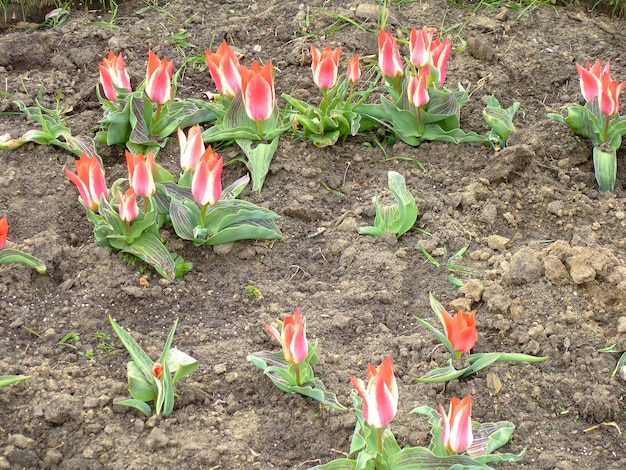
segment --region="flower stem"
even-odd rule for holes
[[[383,429],[381,428],[376,428],[376,433],[378,448],[378,452],[381,456],[383,453]]]
[[[143,199],[144,212],[147,214],[148,211],[150,206],[150,200],[149,196],[144,196]]]
[[[604,136],[603,141],[605,144],[608,138],[609,123],[611,116],[606,115],[604,130]]]
[[[156,117],[154,123],[155,124],[159,122],[161,114],[162,106],[162,104],[161,103],[157,103],[156,112]]]
[[[420,137],[423,133],[423,126],[421,112],[421,107],[418,107],[417,110],[417,116],[418,124],[417,131]]]
[[[257,132],[259,136],[259,138],[262,138],[263,136],[263,130],[262,121],[256,121],[257,127]]]
[[[297,363],[295,363],[294,365],[296,380],[296,384],[299,386],[301,384],[300,371],[300,365]]]
[[[207,210],[209,206],[209,204],[205,204],[207,205],[202,206],[201,211],[201,219],[203,226]]]

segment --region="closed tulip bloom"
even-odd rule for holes
[[[427,67],[421,69],[417,75],[413,75],[409,80],[407,90],[409,102],[418,108],[427,104],[429,100],[428,87],[428,78],[430,69]]]
[[[131,90],[130,78],[125,69],[124,59],[121,53],[117,55],[111,50],[108,57],[103,59],[99,65],[100,77],[100,81],[103,87],[105,95],[110,101],[115,101],[117,97],[117,93],[114,87],[123,88],[130,92]]]
[[[184,132],[179,126],[177,133],[180,149],[180,164],[183,171],[184,171],[190,168],[194,168],[205,151],[205,147],[202,137],[202,130],[198,123],[190,128],[186,136]]]
[[[346,79],[352,84],[358,81],[361,77],[361,73],[359,61],[359,56],[354,56],[349,59],[348,64],[346,75]]]
[[[199,204],[203,206],[215,204],[219,199],[222,193],[221,176],[223,168],[223,158],[213,151],[211,146],[209,146],[199,160],[195,167],[192,182],[191,190],[194,197]]]
[[[285,317],[280,334],[274,326],[266,324],[264,326],[269,334],[281,343],[284,357],[287,362],[297,364],[302,363],[306,358],[308,354],[308,342],[306,336],[306,327],[300,313],[299,309],[296,309],[293,315]]]
[[[314,81],[319,88],[326,89],[332,88],[336,83],[339,60],[341,53],[341,47],[336,48],[334,52],[330,46],[325,47],[321,53],[315,46],[311,45],[310,50],[312,61],[311,67],[313,74]]]
[[[241,78],[239,70],[239,63],[236,56],[225,40],[224,40],[215,52],[205,50],[205,59],[211,75],[216,85],[218,93],[228,96],[233,97],[238,93],[241,88]]]
[[[1,218],[0,219],[0,250],[3,248],[6,243],[7,238],[8,234],[8,220],[6,215]]]
[[[611,116],[618,113],[620,105],[619,102],[620,95],[625,87],[626,82],[619,83],[615,80],[612,80],[608,74],[604,74],[602,80],[602,85],[599,97],[600,108],[601,112],[607,116]]]
[[[379,48],[379,67],[386,76],[395,77],[403,75],[403,64],[398,45],[395,39],[390,32],[385,32],[382,28],[379,32],[378,44]]]
[[[410,62],[417,67],[423,67],[429,63],[431,59],[431,46],[434,29],[425,27],[418,31],[414,28],[412,29],[410,39]]]
[[[98,209],[102,195],[108,198],[108,191],[105,180],[104,173],[97,156],[89,156],[84,152],[79,159],[75,161],[75,165],[76,173],[66,168],[65,172],[70,181],[76,185],[80,193],[81,199],[86,206],[93,210]]]
[[[456,397],[453,397],[450,403],[449,414],[445,413],[443,405],[439,404],[439,409],[442,420],[442,441],[447,450],[457,454],[464,451],[473,443],[473,435],[471,427],[471,394],[460,400]]]
[[[607,63],[603,70],[600,62],[596,61],[592,67],[588,61],[584,68],[578,64],[576,64],[578,74],[580,78],[581,91],[585,100],[590,101],[597,97],[600,93],[602,88],[602,75],[610,75],[610,62]]]
[[[472,310],[469,314],[460,309],[455,316],[451,317],[447,311],[442,306],[441,312],[446,328],[447,337],[454,348],[457,352],[469,352],[475,345],[477,338],[477,332],[475,318],[476,311]]]
[[[166,59],[160,60],[156,54],[150,49],[148,53],[149,54],[146,77],[145,91],[147,95],[153,103],[163,104],[167,102],[171,99],[171,82],[173,71],[173,61]]]
[[[447,65],[451,52],[451,44],[449,40],[440,41],[442,40],[440,38],[436,38],[431,45],[431,63],[439,71],[439,77],[438,84],[444,84],[446,77],[446,71]]]
[[[398,392],[396,380],[393,372],[391,356],[387,356],[378,368],[369,363],[367,371],[367,377],[368,381],[367,388],[361,379],[351,377],[352,384],[363,400],[363,417],[367,423],[376,428],[382,428],[392,421],[397,411],[398,401]]]
[[[131,187],[123,194],[118,191],[119,215],[122,220],[126,222],[130,222],[136,219],[139,213],[139,210],[137,202],[136,195]]]
[[[255,60],[249,69],[242,66],[239,67],[242,81],[241,85],[242,91],[242,96],[246,112],[250,119],[257,121],[263,121],[267,119],[272,115],[275,105],[275,93],[273,75],[273,69],[271,61],[263,67]]]
[[[146,197],[156,193],[156,188],[153,176],[154,162],[154,154],[151,150],[145,158],[144,155],[136,155],[127,150],[125,151],[129,173],[129,184],[136,194],[141,197]]]
[[[155,363],[151,368],[152,375],[159,380],[163,374],[164,370],[164,366],[163,365],[159,363]]]

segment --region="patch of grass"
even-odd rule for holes
[[[473,15],[484,9],[496,12],[498,12],[503,6],[511,10],[515,10],[519,12],[515,21],[519,21],[526,13],[539,6],[550,5],[554,5],[553,0],[480,0],[476,1],[468,0],[450,0],[451,4],[459,8],[471,9]],[[613,0],[624,2],[625,0]]]

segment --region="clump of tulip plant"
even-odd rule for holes
[[[453,317],[430,293],[429,297],[432,309],[443,327],[442,332],[423,319],[415,317],[420,323],[428,328],[446,348],[451,355],[447,367],[434,369],[425,375],[416,379],[417,382],[428,383],[446,382],[461,377],[466,377],[481,370],[495,362],[542,362],[548,358],[518,353],[504,353],[500,352],[486,353],[469,353],[474,347],[478,337],[475,317],[476,311],[467,312],[460,310]],[[469,365],[460,369],[454,368],[453,361],[460,361],[464,356]]]
[[[145,416],[149,416],[153,412],[148,402],[153,402],[156,414],[167,416],[173,411],[175,397],[174,386],[177,381],[190,374],[198,368],[198,361],[180,350],[171,347],[178,320],[176,320],[168,336],[160,357],[155,362],[150,358],[132,336],[123,329],[110,315],[109,318],[112,327],[131,356],[132,360],[127,364],[129,389],[132,399],[125,400],[115,403],[119,405],[131,407],[142,412]]]
[[[281,344],[281,351],[260,351],[248,355],[247,360],[261,369],[272,381],[277,388],[289,393],[298,393],[316,399],[328,407],[339,410],[345,410],[344,406],[339,403],[335,394],[326,390],[322,381],[315,376],[312,366],[316,364],[318,359],[317,355],[318,341],[310,346],[306,334],[306,322],[297,308],[293,315],[287,315],[283,321],[278,321],[280,331],[272,325],[264,324],[265,328],[271,337]]]
[[[410,54],[406,65],[403,60],[398,43],[391,33],[381,28],[378,37],[378,64],[383,77],[385,87],[391,98],[382,95],[380,104],[364,104],[355,108],[362,116],[362,126],[369,127],[374,122],[389,128],[398,138],[409,145],[416,146],[427,140],[436,140],[454,143],[471,142],[491,143],[494,147],[504,147],[510,133],[515,130],[512,121],[513,116],[519,107],[519,103],[515,103],[507,110],[502,109],[495,98],[490,101],[483,114],[492,132],[483,136],[473,132],[464,132],[460,126],[460,110],[469,98],[469,91],[459,84],[456,91],[449,90],[445,86],[447,64],[453,48],[449,40],[435,37],[435,28],[424,27],[420,30],[412,29],[410,39]]]
[[[582,94],[585,101],[584,106],[574,104],[567,107],[567,117],[554,113],[547,114],[549,118],[556,120],[569,126],[574,133],[590,140],[593,146],[593,161],[596,180],[601,192],[613,191],[615,187],[617,164],[616,151],[621,146],[622,138],[626,133],[626,117],[619,114],[620,102],[620,96],[626,85],[626,81],[619,83],[610,77],[610,61],[605,64],[604,69],[598,60],[592,67],[589,62],[584,66],[576,64]]]
[[[46,272],[46,265],[39,259],[21,251],[13,248],[9,248],[5,247],[8,235],[8,228],[9,228],[7,216],[5,215],[0,218],[0,264],[17,263],[25,264],[37,270],[38,273],[43,274]]]
[[[352,470],[357,469],[380,470],[437,470],[443,468],[472,468],[491,469],[486,463],[497,462],[518,461],[523,457],[525,450],[517,454],[492,453],[509,441],[514,430],[514,425],[507,421],[481,424],[471,420],[472,396],[468,395],[461,400],[453,396],[447,414],[441,403],[438,411],[426,406],[416,408],[410,412],[429,416],[432,438],[429,447],[399,446],[389,426],[397,414],[399,396],[397,383],[393,370],[391,357],[387,356],[379,366],[369,364],[367,368],[367,385],[360,378],[352,377],[351,381],[355,389],[351,396],[357,418],[348,456],[314,467],[309,470]]]
[[[345,77],[339,75],[338,70],[342,50],[340,46],[333,50],[331,46],[326,47],[321,51],[311,44],[310,51],[313,80],[322,92],[322,100],[318,106],[314,106],[304,101],[294,98],[287,94],[281,95],[288,105],[287,112],[293,120],[294,129],[301,128],[300,135],[311,140],[316,147],[325,147],[335,144],[340,137],[344,139],[350,135],[355,136],[360,130],[361,115],[355,111],[358,106],[364,102],[374,89],[374,85],[365,91],[355,92],[355,84],[362,78],[358,56],[351,57],[348,62]]]

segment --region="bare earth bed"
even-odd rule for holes
[[[618,152],[617,190],[600,195],[594,178],[590,144],[545,115],[582,100],[575,64],[610,59],[613,78],[626,81],[625,21],[585,10],[582,5],[534,8],[518,19],[519,10],[481,11],[474,15],[443,0],[391,6],[389,28],[395,35],[425,26],[438,27],[457,46],[466,39],[468,50],[453,53],[448,66],[448,87],[472,82],[472,95],[461,116],[463,129],[487,132],[481,113],[486,97],[494,93],[505,107],[521,102],[508,148],[498,152],[478,144],[425,143],[416,148],[399,143],[382,153],[370,136],[358,136],[323,150],[291,137],[282,137],[261,194],[247,188],[242,197],[278,212],[283,239],[272,243],[238,242],[229,249],[196,248],[165,229],[168,247],[195,265],[182,279],[169,282],[93,242],[92,228],[63,169],[73,165],[74,156],[55,147],[30,144],[13,152],[0,151],[0,213],[9,215],[9,245],[34,254],[49,266],[44,276],[22,265],[0,265],[0,374],[29,374],[32,379],[3,389],[0,394],[0,468],[119,469],[302,469],[337,458],[348,452],[355,414],[325,409],[312,399],[282,392],[245,359],[253,351],[276,348],[262,327],[298,309],[307,317],[309,339],[321,341],[316,375],[349,406],[350,376],[365,377],[365,367],[391,354],[400,390],[399,412],[391,427],[400,445],[428,445],[428,420],[407,413],[420,404],[435,407],[455,396],[473,395],[473,418],[479,421],[511,420],[517,428],[504,452],[528,451],[521,462],[497,467],[565,470],[618,469],[625,467],[626,382],[610,376],[620,355],[597,352],[615,342],[626,349],[625,152]],[[182,65],[183,54],[195,55],[226,38],[248,66],[253,59],[275,63],[277,91],[316,101],[320,95],[302,58],[310,46],[342,45],[345,59],[354,54],[376,61],[376,35],[350,26],[324,35],[323,31],[338,19],[323,10],[338,12],[375,31],[376,2],[333,1],[171,1],[159,11],[138,0],[121,3],[113,28],[96,23],[110,20],[110,13],[75,11],[58,27],[27,32],[22,25],[13,25],[0,34],[0,82],[9,96],[0,96],[0,133],[16,138],[35,125],[18,112],[14,99],[30,103],[43,83],[45,105],[53,106],[58,89],[72,131],[90,135],[103,114],[95,93],[99,62],[112,49],[123,52],[133,84],[143,80],[148,47]],[[200,369],[179,383],[174,413],[162,419],[113,404],[128,397],[125,363],[130,359],[110,328],[108,314],[129,330],[152,357],[157,357],[175,318],[180,318],[174,345],[200,361]],[[430,291],[450,310],[475,308],[479,334],[474,352],[506,351],[549,356],[540,364],[497,364],[470,378],[437,385],[418,384],[414,379],[445,363],[447,352],[414,316],[436,322],[427,298]],[[421,210],[416,228],[399,239],[358,235],[358,228],[374,222],[373,194],[386,191],[388,170],[402,173]],[[179,82],[178,97],[204,99],[215,87],[206,70],[188,67]],[[122,147],[100,148],[109,182],[127,173]],[[459,262],[475,275],[457,275],[466,285],[453,291],[444,257],[465,248],[468,252]],[[158,154],[158,162],[177,173],[179,147],[174,139]],[[184,28],[196,49],[165,40]],[[239,162],[224,169],[224,181],[232,181],[246,172]],[[420,242],[442,265],[436,268],[418,249]],[[220,150],[227,160],[239,156],[235,146]],[[110,334],[114,355],[104,348],[103,332]],[[257,287],[263,298],[250,299],[246,286]],[[59,343],[72,332],[80,337]]]

